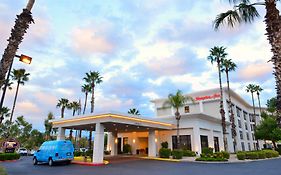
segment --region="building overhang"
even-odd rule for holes
[[[148,131],[152,129],[155,130],[170,130],[176,127],[172,123],[159,121],[151,118],[144,118],[144,117],[127,114],[116,113],[110,112],[105,113],[93,114],[72,117],[70,118],[63,118],[52,120],[51,122],[54,128],[62,127],[68,129],[82,130],[95,131],[95,123],[99,123],[103,124],[105,128],[105,132],[133,132]]]

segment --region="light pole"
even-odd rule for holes
[[[9,82],[9,78],[11,71],[13,63],[13,59],[14,60],[13,58],[11,65],[10,65],[6,80],[4,86],[1,99],[0,104],[0,109],[2,109],[3,105],[6,92],[7,87]],[[19,56],[20,55],[15,55],[15,57],[19,58],[19,62],[20,61],[27,64],[31,64],[32,58],[28,56],[22,54]]]

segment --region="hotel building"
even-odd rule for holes
[[[157,156],[159,150],[162,142],[168,142],[169,149],[176,149],[176,120],[174,115],[175,111],[171,106],[166,106],[167,97],[162,99],[156,99],[152,101],[155,107],[155,117],[150,118],[112,112],[97,114],[92,114],[84,116],[80,116],[64,119],[57,119],[53,121],[53,126],[59,129],[59,134],[57,139],[64,139],[65,129],[82,129],[95,131],[94,144],[94,156],[93,161],[99,164],[103,159],[103,153],[104,133],[108,133],[108,142],[106,149],[111,151],[111,155],[116,155],[122,152],[123,145],[130,144],[132,148],[132,154],[148,154],[148,156]],[[179,109],[181,116],[179,128],[180,138],[180,144],[181,148],[188,149],[200,154],[203,147],[212,147],[216,151],[220,151],[224,150],[220,111],[219,107],[220,99],[220,93],[218,88],[186,94],[195,100],[187,102],[186,105]],[[261,121],[259,108],[255,110],[256,116],[254,116],[254,108],[240,96],[231,89],[230,92],[236,128],[236,145],[234,145],[231,129],[230,114],[228,104],[228,93],[227,88],[223,88],[223,103],[226,120],[227,132],[228,152],[253,150],[262,148],[262,141],[255,140],[254,133],[254,127]]]

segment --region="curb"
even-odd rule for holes
[[[161,158],[149,157],[140,157],[141,159],[152,160],[164,161],[177,162],[182,162],[180,160],[174,159]]]
[[[101,166],[109,164],[109,162],[108,161],[104,161],[104,163],[97,163],[83,162],[73,161],[70,163],[75,164],[87,166]]]

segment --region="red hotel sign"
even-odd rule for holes
[[[198,101],[210,99],[213,99],[220,98],[220,94],[218,93],[216,93],[212,95],[203,96],[195,97],[195,100]]]

